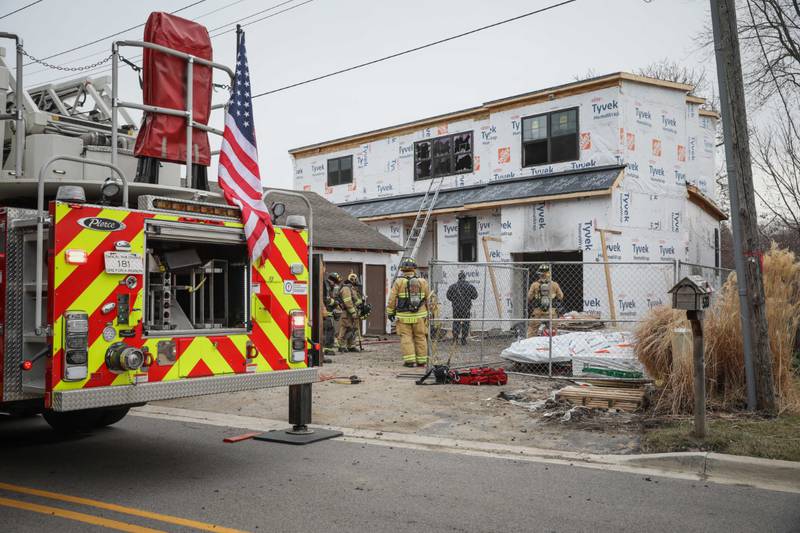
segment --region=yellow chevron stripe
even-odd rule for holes
[[[101,272],[70,305],[68,309],[85,311],[90,317],[114,290],[124,276]],[[82,388],[86,385],[91,374],[98,371],[105,361],[105,353],[110,343],[104,340],[101,335],[92,345],[89,350],[88,375],[86,380],[71,382],[60,382],[54,390],[72,390]],[[59,316],[54,319],[53,335],[54,353],[62,348],[63,334],[63,316]],[[143,246],[144,233],[142,230],[131,242],[132,250],[141,250]],[[132,311],[130,315],[130,324],[135,324],[141,319],[142,311]],[[141,309],[140,303],[135,309]],[[117,337],[113,342],[120,339]],[[141,301],[137,298],[137,302]]]
[[[229,373],[233,373],[234,371],[225,359],[219,352],[210,339],[205,337],[196,337],[179,359],[178,364],[180,367],[180,375],[185,376],[189,374],[198,362],[202,360],[215,375]]]
[[[276,246],[287,265],[291,265],[293,263],[303,263],[303,261],[297,253],[289,241],[281,231],[280,236],[276,231],[276,237],[273,242],[273,245]],[[303,276],[302,275],[297,277],[302,280]],[[305,269],[304,270],[304,274],[306,274]]]
[[[76,249],[85,250],[88,254],[92,251],[108,236],[107,232],[85,229],[75,236],[63,250]],[[65,252],[63,251],[54,257],[55,275],[55,287],[58,288],[65,279],[77,269],[81,265],[74,265],[66,263],[65,258]],[[103,209],[96,217],[112,219],[118,221],[123,221],[130,212],[113,209]],[[65,210],[67,212],[71,209],[63,204],[57,204],[57,212]],[[62,213],[57,219],[62,218],[67,213]]]

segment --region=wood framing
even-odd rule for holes
[[[718,112],[711,110],[704,109],[700,109],[699,114],[700,116],[704,116],[718,120],[720,119],[720,116]]]
[[[704,195],[702,193],[696,186],[688,184],[686,186],[689,201],[695,204],[718,221],[723,221],[728,219],[728,217],[713,201]]]

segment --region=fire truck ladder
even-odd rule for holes
[[[427,229],[431,213],[436,204],[438,197],[444,178],[440,177],[431,180],[428,189],[423,197],[411,229],[405,243],[401,258],[401,264],[403,259],[408,258],[414,259],[425,236]],[[396,280],[400,273],[399,266],[396,270],[393,281]]]

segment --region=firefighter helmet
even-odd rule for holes
[[[348,276],[348,281],[353,284],[358,284],[359,280],[359,278],[357,274],[353,272],[351,272]]]
[[[342,279],[339,273],[337,272],[333,272],[328,275],[328,279],[336,283],[341,283]]]
[[[416,270],[417,264],[414,258],[406,257],[401,260],[400,265],[400,271],[407,271]]]
[[[537,268],[537,272],[541,275],[550,273],[550,266],[545,264],[542,264]]]

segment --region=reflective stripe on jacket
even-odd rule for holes
[[[428,314],[427,302],[430,294],[427,280],[421,278],[417,278],[420,284],[421,300],[421,304],[417,311],[413,312],[407,311],[396,311],[397,320],[404,323],[415,323],[420,319],[426,318]],[[392,286],[387,305],[387,314],[395,314],[399,298],[408,298],[408,283],[410,278],[415,277],[415,272],[405,272],[402,276],[397,279]]]

